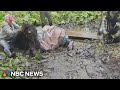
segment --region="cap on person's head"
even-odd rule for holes
[[[9,20],[13,21],[14,19],[12,15],[6,15],[5,18],[5,20]]]

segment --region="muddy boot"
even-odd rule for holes
[[[11,53],[12,54],[10,50],[8,48],[4,48],[4,51],[8,57],[11,57]]]
[[[67,47],[68,52],[69,51],[74,49],[74,41],[71,41]]]
[[[17,53],[13,52],[10,57],[11,58],[15,59],[16,58],[16,54]]]
[[[4,51],[8,56],[10,58],[15,58],[16,57],[16,53],[14,52],[11,53],[11,51],[9,49],[5,48]]]
[[[69,45],[70,41],[69,37],[66,35],[65,36],[63,39],[64,40],[60,40],[62,41],[60,45],[64,47],[67,47]]]

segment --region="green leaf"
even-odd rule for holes
[[[40,54],[38,52],[35,56],[36,59],[42,59],[44,57]]]

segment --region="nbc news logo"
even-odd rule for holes
[[[10,78],[11,74],[10,71],[7,71],[3,72],[3,75],[4,77],[9,76]]]
[[[43,76],[43,72],[41,71],[33,71],[35,72],[28,71],[30,72],[26,71],[19,71],[21,72],[15,71],[4,71],[3,74],[4,77],[9,76],[7,77],[18,76],[32,76],[30,77],[35,76]]]

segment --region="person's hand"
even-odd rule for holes
[[[20,29],[15,30],[18,32],[22,32],[24,30]]]
[[[111,35],[114,40],[115,36],[116,35]]]
[[[23,30],[21,29],[18,31],[23,32]]]

